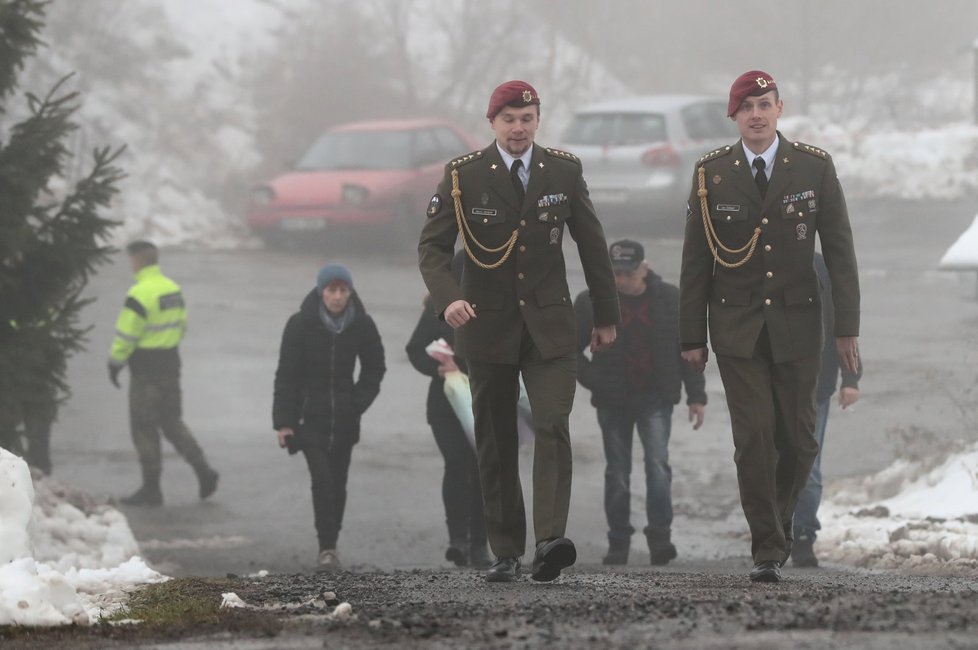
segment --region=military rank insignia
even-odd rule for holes
[[[441,199],[439,195],[435,194],[430,200],[428,207],[426,211],[428,217],[430,218],[436,215],[439,210],[441,206]]]

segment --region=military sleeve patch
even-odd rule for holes
[[[441,198],[438,194],[434,194],[430,200],[428,207],[426,211],[428,218],[434,217],[438,212],[441,206],[442,202]]]

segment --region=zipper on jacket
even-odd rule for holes
[[[331,333],[331,353],[330,376],[330,390],[331,422],[329,448],[331,451],[336,435],[336,419],[335,415],[336,411],[335,392],[335,367],[336,345],[336,334]]]

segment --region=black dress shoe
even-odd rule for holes
[[[487,571],[485,576],[487,582],[514,582],[520,579],[521,564],[519,558],[515,557],[502,557],[496,559]]]
[[[756,562],[749,575],[751,581],[756,582],[766,582],[775,583],[781,580],[780,564],[776,561],[772,560]]]
[[[131,506],[158,507],[163,505],[163,496],[158,486],[156,487],[144,485],[134,493],[128,496],[119,499],[120,503]]]
[[[819,564],[813,548],[814,540],[811,536],[805,535],[800,535],[792,558],[793,566],[798,567],[818,568]]]
[[[564,537],[559,537],[539,542],[536,547],[531,576],[534,581],[549,582],[560,576],[561,570],[574,564],[576,560],[576,549],[572,541]]]

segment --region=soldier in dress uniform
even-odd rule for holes
[[[819,285],[813,265],[816,233],[831,277],[836,321],[834,334],[841,364],[854,373],[858,363],[859,289],[856,259],[846,205],[831,157],[820,148],[786,140],[776,127],[783,107],[774,78],[756,69],[737,77],[729,92],[728,116],[736,122],[742,137],[737,143],[710,152],[697,162],[688,206],[680,287],[680,336],[684,359],[700,371],[707,365],[707,331],[717,360],[731,417],[741,501],[751,534],[754,566],[749,577],[755,581],[776,582],[781,579],[780,568],[791,553],[793,511],[819,447],[814,439],[815,410],[814,397],[823,339]]]
[[[566,229],[576,242],[594,309],[591,350],[602,350],[614,341],[619,314],[617,293],[604,235],[590,200],[579,160],[571,154],[533,144],[539,121],[540,97],[534,88],[523,81],[510,81],[494,89],[486,113],[496,140],[486,148],[451,161],[429,205],[419,244],[419,264],[436,313],[456,329],[456,353],[466,359],[472,388],[478,458],[490,546],[496,558],[485,578],[493,583],[518,580],[526,541],[526,519],[518,469],[517,403],[521,373],[529,397],[536,436],[533,475],[535,551],[531,577],[539,581],[551,581],[576,560],[576,549],[565,533],[569,504],[572,463],[568,422],[576,386],[575,316],[567,283],[562,244]],[[453,277],[450,267],[458,235],[466,252],[461,283]]]

